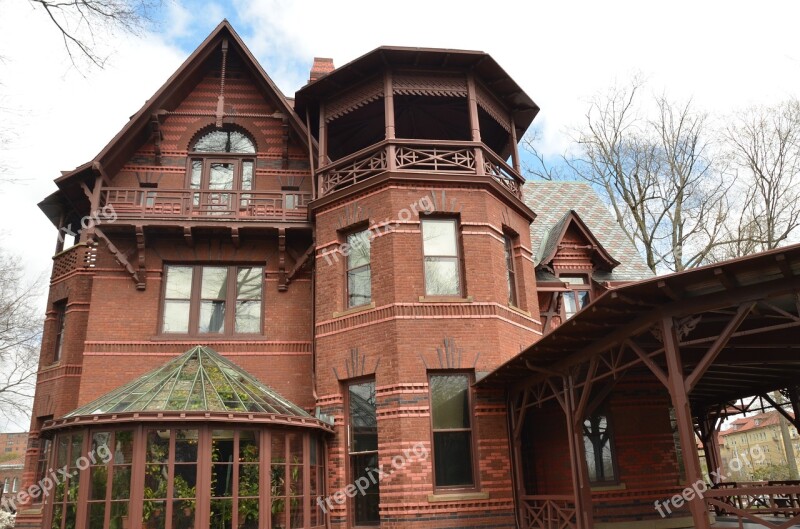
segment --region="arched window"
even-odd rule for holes
[[[246,133],[234,128],[222,128],[209,131],[199,137],[190,147],[188,174],[189,188],[197,191],[193,196],[194,207],[211,214],[222,214],[231,212],[238,207],[243,208],[247,207],[252,195],[248,193],[254,188],[256,146],[254,141]]]

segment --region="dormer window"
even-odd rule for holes
[[[198,138],[190,148],[190,160],[188,170],[189,188],[199,192],[193,193],[193,206],[209,213],[218,213],[229,212],[237,207],[246,208],[252,196],[245,192],[252,191],[254,187],[256,146],[254,141],[242,131],[233,128],[213,129]]]
[[[559,280],[565,284],[569,290],[563,293],[563,304],[564,318],[568,319],[575,315],[580,310],[590,303],[590,286],[588,283],[588,277],[584,275],[560,275]]]

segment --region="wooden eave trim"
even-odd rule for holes
[[[564,236],[573,222],[592,245],[594,250],[597,254],[609,267],[609,272],[621,263],[612,257],[580,217],[576,211],[570,209],[568,220],[564,223],[558,236],[558,242],[548,256],[543,256],[540,265],[549,264],[555,259]]]
[[[83,427],[100,424],[141,423],[224,422],[242,424],[258,424],[319,429],[327,433],[334,433],[333,427],[314,417],[297,417],[280,414],[238,412],[172,411],[150,411],[142,412],[114,413],[61,418],[45,422],[41,432],[48,432],[66,428]]]

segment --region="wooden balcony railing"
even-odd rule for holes
[[[577,516],[574,497],[570,495],[525,495],[520,498],[520,520],[522,529],[575,529],[577,525]]]
[[[517,197],[522,198],[522,186],[524,179],[509,165],[483,143],[463,141],[414,140],[397,139],[383,141],[344,157],[319,169],[318,174],[318,193],[320,197],[385,172],[412,172],[462,174],[491,177]]]
[[[278,192],[218,190],[128,188],[104,188],[101,193],[101,207],[112,206],[117,216],[125,219],[140,218],[182,220],[188,220],[201,218],[214,219],[261,221],[301,221],[307,218],[307,205],[311,199],[311,194],[291,191],[285,192]]]

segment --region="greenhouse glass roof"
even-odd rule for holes
[[[259,381],[243,369],[206,346],[195,346],[177,358],[125,385],[67,414],[65,418],[100,414],[168,411],[209,412],[235,412],[276,414],[301,418],[312,418],[308,413]]]

